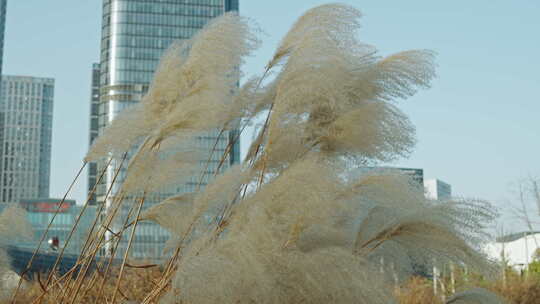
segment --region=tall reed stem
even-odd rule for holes
[[[140,201],[138,208],[136,217],[135,222],[132,228],[130,236],[126,250],[124,254],[124,256],[120,270],[120,271],[116,284],[111,302],[113,304],[115,303],[116,297],[118,291],[125,267],[126,261],[128,257],[129,253],[134,237],[136,228],[140,217],[140,213],[145,200],[145,194],[147,193],[143,193],[143,195]]]
[[[83,279],[95,256],[100,247],[100,244],[106,232],[106,228],[109,226],[113,219],[116,212],[121,205],[122,200],[123,196],[121,196],[116,208],[114,210],[106,226],[102,229],[98,230],[98,234],[91,240],[87,247],[83,248],[83,251],[88,248],[92,245],[93,240],[98,239],[99,240],[95,247],[93,252],[89,255],[93,256],[89,260],[82,264],[74,283],[77,290],[79,289]],[[115,183],[121,170],[122,166],[128,156],[125,152],[111,182],[111,184],[107,191],[105,198],[105,202],[100,206],[100,210],[96,215],[93,226],[91,230],[93,230],[98,219],[105,204],[111,193]],[[78,261],[74,267],[78,267],[79,263],[79,259]],[[91,239],[91,234],[89,234],[88,239]],[[84,254],[81,252],[81,256]],[[76,294],[73,296],[76,297]]]
[[[103,274],[102,283],[101,281],[100,287],[98,291],[98,296],[104,295],[103,294],[102,292],[107,278],[107,275],[111,267],[119,245],[122,238],[122,236],[124,232],[129,226],[127,223],[129,220],[134,210],[135,205],[133,203],[132,205],[124,223],[123,229],[119,232],[119,236],[117,241],[110,256],[105,270]],[[88,288],[87,291],[89,290]]]
[[[101,181],[104,175],[112,160],[111,158],[97,180],[92,189],[90,194],[89,194],[84,206],[76,220],[61,251],[57,257],[53,266],[44,285],[46,287],[47,287],[59,263],[63,256],[64,252],[70,241],[72,236],[80,221],[86,209],[91,198],[95,192],[97,186]]]

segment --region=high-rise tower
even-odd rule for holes
[[[159,60],[163,52],[174,40],[190,38],[210,20],[228,11],[238,11],[238,0],[103,0],[103,7],[100,72],[100,95],[98,111],[98,126],[99,134],[124,109],[140,101],[148,89]],[[145,223],[138,227],[131,252],[134,257],[158,258],[169,234],[155,224]],[[117,193],[125,175],[122,169],[112,189],[110,196],[106,197],[107,190],[111,186],[114,174],[119,165],[119,160],[114,160],[106,172],[105,177],[98,186],[96,196],[96,203],[109,206]],[[199,138],[201,146],[210,149],[217,140],[217,151],[224,151],[232,135],[225,131],[218,139],[218,132],[212,132]],[[195,191],[196,182],[192,181],[177,187],[169,192],[155,195],[144,204],[148,206],[174,193]],[[231,162],[238,161],[238,142],[234,147],[229,158]],[[105,162],[98,162],[97,175],[103,170]],[[121,241],[120,250],[125,249],[126,241]],[[127,213],[126,209],[121,213]],[[212,166],[208,169],[212,171]]]
[[[3,76],[1,85],[0,110],[0,202],[18,203],[20,199],[42,198],[49,196],[50,167],[51,157],[52,126],[54,88],[54,79],[23,76]]]

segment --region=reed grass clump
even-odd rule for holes
[[[26,241],[31,240],[34,234],[31,225],[27,219],[25,210],[16,206],[7,206],[0,214],[0,300],[9,296],[9,283],[6,279],[13,274],[10,263],[11,259],[5,250],[7,246],[16,244],[19,241]]]
[[[129,153],[129,166],[120,193],[147,193],[182,181],[184,177],[198,175],[201,183],[207,173],[200,166],[201,155],[209,160],[216,151],[215,146],[208,154],[199,154],[196,137],[209,132],[219,133],[254,125],[257,133],[243,163],[230,168],[196,191],[171,197],[140,213],[145,199],[139,200],[135,228],[138,221],[154,221],[171,231],[170,251],[173,257],[165,264],[160,280],[155,281],[141,303],[286,303],[398,303],[391,286],[410,278],[417,268],[452,262],[485,273],[493,273],[494,267],[476,246],[487,237],[481,229],[495,215],[486,202],[460,199],[441,202],[425,200],[422,188],[396,171],[368,168],[410,155],[415,143],[415,128],[395,101],[414,95],[418,89],[428,88],[435,74],[434,53],[428,50],[410,50],[387,56],[380,55],[376,48],[358,40],[360,11],[345,4],[327,4],[309,10],[295,23],[283,39],[262,73],[237,86],[242,61],[258,46],[258,39],[245,18],[230,13],[218,18],[190,40],[174,44],[164,55],[149,91],[142,102],[123,112],[97,140],[87,156],[87,161]],[[215,170],[219,172],[237,138],[232,137]],[[455,297],[466,300],[474,297],[489,298],[491,294],[472,291]],[[74,302],[83,283],[74,282],[66,287]],[[118,299],[125,258],[111,300]],[[95,233],[96,251],[104,243]]]

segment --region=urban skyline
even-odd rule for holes
[[[365,26],[361,33],[365,40],[378,45],[385,54],[403,47],[417,47],[434,49],[438,52],[439,76],[432,90],[420,94],[404,104],[404,109],[413,119],[417,128],[419,143],[410,159],[397,161],[396,166],[425,168],[426,177],[439,177],[452,183],[456,195],[483,198],[503,207],[507,205],[511,183],[524,176],[537,175],[540,169],[536,163],[530,161],[538,151],[538,133],[534,131],[537,124],[533,114],[538,112],[538,104],[534,103],[532,67],[539,66],[535,55],[539,49],[539,44],[530,38],[538,20],[533,17],[539,8],[537,3],[529,2],[519,6],[481,1],[473,5],[465,12],[459,9],[466,2],[422,5],[418,4],[408,5],[396,3],[391,6],[373,1],[367,1],[360,7],[365,15],[361,22]],[[87,150],[88,137],[84,135],[88,127],[88,68],[97,58],[101,4],[60,1],[56,3],[31,3],[11,1],[8,5],[7,26],[4,68],[9,74],[52,76],[56,79],[57,92],[53,141],[52,196],[62,196],[80,165],[82,157]],[[244,3],[241,14],[258,20],[262,29],[271,33],[268,41],[253,59],[247,60],[247,74],[260,71],[265,64],[262,60],[279,40],[285,30],[304,9],[322,3],[320,0],[286,4],[288,11],[284,13],[278,3]],[[70,196],[83,203],[87,192],[86,182],[78,182]],[[506,60],[515,45],[522,45],[519,57]],[[249,133],[243,136],[243,151],[251,139]],[[461,21],[456,27],[448,27],[458,16]],[[501,35],[507,37],[511,43],[502,43]],[[508,144],[500,145],[501,138],[508,138]],[[502,15],[507,20],[505,24],[499,22]],[[35,52],[35,45],[39,45],[41,52]],[[356,1],[343,1],[357,6]],[[36,31],[35,23],[42,25]],[[513,147],[521,146],[518,153]],[[463,168],[468,168],[466,175]]]
[[[540,2],[526,1],[517,5],[486,0],[443,2],[383,3],[379,1],[328,3],[322,0],[243,2],[241,17],[239,0],[190,0],[14,1],[0,0],[0,295],[11,302],[66,301],[71,303],[104,302],[291,302],[451,302],[471,299],[493,304],[532,298],[540,259],[538,242],[540,217],[540,132],[536,69],[540,68],[540,40],[531,39],[539,25]]]

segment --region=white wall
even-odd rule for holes
[[[488,243],[484,249],[487,255],[491,258],[495,260],[501,261],[503,252],[510,266],[517,268],[521,268],[533,261],[533,256],[535,252],[539,247],[540,241],[540,233],[536,233],[518,239],[513,241],[504,243],[496,242]]]

